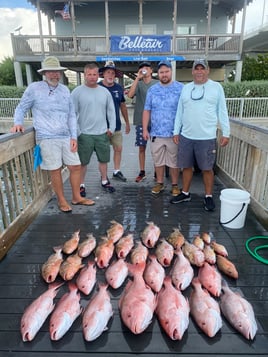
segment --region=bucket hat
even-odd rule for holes
[[[117,69],[116,69],[115,65],[113,61],[106,61],[105,65],[103,65],[105,66],[99,69],[99,74],[102,78],[103,77],[103,73],[106,71],[104,70],[111,69],[115,71],[115,76],[119,78],[123,77],[123,72]]]
[[[38,73],[42,73],[46,71],[64,71],[68,68],[61,66],[59,61],[56,57],[52,56],[48,56],[50,57],[46,57],[42,63],[42,68],[37,71]]]

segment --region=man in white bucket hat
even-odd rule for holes
[[[64,85],[60,83],[61,75],[66,68],[61,66],[59,60],[55,57],[51,56],[44,59],[41,69],[37,71],[44,76],[44,80],[32,83],[27,87],[15,112],[14,119],[14,125],[11,129],[11,132],[24,132],[23,126],[25,114],[31,109],[33,116],[33,126],[35,130],[36,143],[40,149],[41,153],[41,157],[39,161],[41,168],[50,172],[52,187],[57,197],[59,210],[65,213],[71,212],[72,208],[65,198],[61,173],[62,165],[65,164],[68,168],[70,172],[70,181],[72,189],[72,204],[90,206],[94,204],[94,201],[80,196],[80,177],[81,165],[77,151],[77,122],[73,102],[72,102],[69,89]]]

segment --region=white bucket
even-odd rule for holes
[[[250,194],[246,191],[239,189],[223,189],[220,196],[221,204],[220,218],[220,222],[223,226],[236,229],[241,228],[244,226],[247,211],[247,207],[250,201]]]

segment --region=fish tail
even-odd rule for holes
[[[54,283],[50,283],[48,289],[52,289],[57,290],[65,283],[63,282],[52,282]]]

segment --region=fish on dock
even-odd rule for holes
[[[85,295],[89,295],[93,288],[96,282],[96,272],[97,270],[94,261],[88,261],[86,266],[83,267],[78,276],[76,280],[76,284],[79,290],[85,294]]]
[[[163,329],[169,337],[173,340],[181,340],[184,334],[188,327],[189,323],[189,315],[190,309],[188,300],[183,296],[183,294],[172,285],[171,276],[166,276],[164,280],[164,284],[159,293],[158,292],[156,311],[155,311],[160,324]]]
[[[59,273],[63,280],[67,281],[72,280],[75,275],[80,269],[84,267],[84,264],[82,264],[82,258],[77,254],[79,253],[76,253],[69,256],[68,256],[66,260],[62,262],[59,271]]]
[[[119,305],[120,315],[125,325],[129,328],[132,333],[136,334],[140,334],[145,331],[152,321],[152,320],[156,305],[156,296],[151,289],[145,282],[143,276],[146,262],[141,262],[143,263],[132,265],[134,264],[128,264],[128,268],[130,272],[133,276],[133,281],[129,280],[119,300]]]
[[[134,245],[134,239],[133,234],[130,233],[125,236],[121,237],[117,243],[116,242],[115,248],[116,254],[118,258],[122,258],[125,259],[130,252]]]
[[[114,220],[113,219],[110,223],[112,224],[108,230],[106,232],[108,239],[110,239],[115,243],[123,236],[124,232],[124,228],[121,224]]]
[[[111,239],[107,239],[109,238],[105,236],[103,237],[102,238],[102,242],[99,243],[95,250],[95,261],[97,265],[100,269],[108,267],[109,264],[114,252],[114,241]]]
[[[22,338],[24,342],[33,340],[40,329],[49,315],[53,310],[55,306],[53,299],[55,298],[58,292],[60,287],[64,283],[60,282],[56,282],[49,284],[48,289],[32,302],[25,310],[22,317],[20,326]]]
[[[148,248],[153,248],[156,244],[160,236],[161,231],[159,227],[152,222],[147,222],[147,226],[146,227],[141,234],[141,239],[144,245]]]
[[[107,290],[108,284],[99,284],[99,288],[98,292],[94,295],[88,303],[83,313],[82,320],[82,326],[84,339],[87,341],[92,341],[96,339],[108,328],[107,325],[110,319],[113,315],[113,311],[110,296]]]
[[[63,246],[62,251],[66,254],[71,254],[77,249],[80,239],[80,230],[78,230],[73,233],[71,238],[64,243]]]
[[[78,255],[82,258],[88,257],[93,251],[95,249],[96,245],[96,238],[90,233],[86,235],[88,236],[87,237],[83,242],[79,243],[78,248]]]
[[[206,335],[213,338],[222,327],[222,321],[219,304],[209,293],[206,289],[203,289],[199,280],[196,276],[192,281],[193,290],[192,290],[189,298],[190,308],[190,313],[199,327]]]
[[[49,326],[50,336],[51,340],[57,341],[63,337],[70,328],[74,322],[81,313],[83,308],[80,304],[80,294],[76,285],[70,282],[69,285],[69,292],[65,294],[61,297],[52,313]]]
[[[130,255],[130,259],[132,264],[138,264],[143,262],[146,263],[147,258],[149,254],[148,248],[147,247],[143,245],[141,241],[138,241],[134,247],[131,251]]]
[[[217,254],[216,257],[216,263],[219,270],[228,276],[235,279],[238,279],[239,274],[234,263],[231,262],[227,257]]]
[[[172,245],[174,249],[181,248],[183,245],[185,241],[185,239],[183,235],[179,229],[177,228],[173,228],[173,232],[169,234],[169,235],[166,240]]]
[[[174,250],[173,246],[164,239],[161,239],[157,245],[155,250],[155,254],[158,260],[163,267],[169,267],[171,264],[174,254]]]
[[[234,328],[242,334],[245,338],[249,340],[253,340],[256,334],[257,330],[257,324],[255,318],[254,312],[251,304],[243,297],[238,293],[233,291],[224,280],[222,287],[223,292],[220,297],[220,308],[222,312],[225,317]]]
[[[213,296],[218,297],[220,296],[221,292],[221,286],[222,286],[221,282],[222,278],[220,273],[217,270],[215,265],[210,265],[209,263],[205,262],[203,266],[199,268],[198,274],[198,278],[203,287],[207,289]]]
[[[152,254],[148,256],[148,261],[145,268],[143,276],[145,281],[151,288],[154,292],[159,292],[163,284],[163,283],[165,276],[165,270],[162,265],[158,262],[157,258],[154,254]]]
[[[114,289],[116,289],[120,287],[124,282],[127,277],[128,273],[128,268],[127,264],[124,259],[117,259],[112,262],[110,266],[106,269],[105,273],[105,277],[108,284]]]
[[[190,284],[194,276],[194,271],[189,261],[184,255],[181,249],[177,248],[175,251],[176,258],[173,265],[170,273],[174,286],[179,290],[185,290]]]
[[[54,254],[50,255],[46,262],[42,264],[41,270],[41,274],[44,280],[48,283],[50,283],[54,282],[59,272],[60,266],[63,261],[62,248],[63,247],[59,246],[53,248],[55,252]]]

